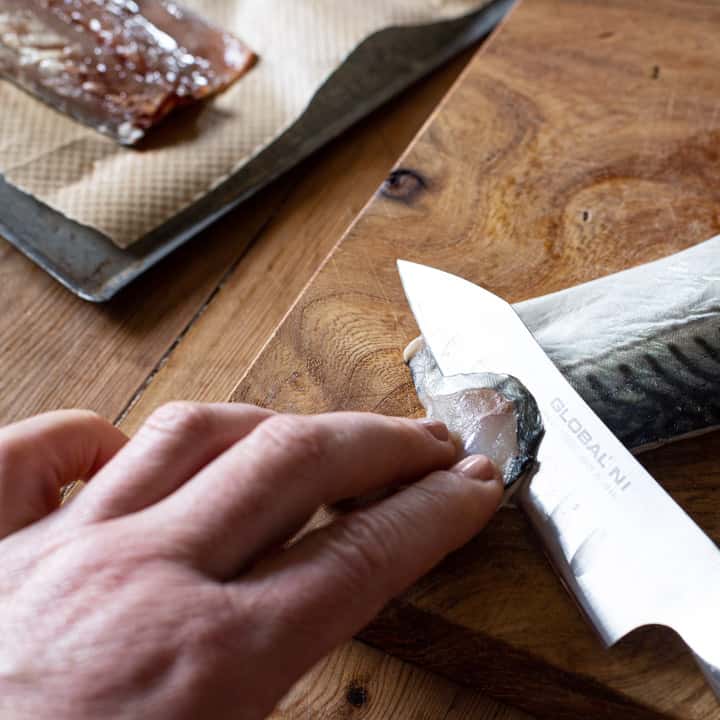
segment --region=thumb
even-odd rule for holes
[[[305,536],[286,551],[259,563],[249,574],[226,586],[230,593],[245,592],[254,587],[260,598],[279,598],[272,608],[283,636],[274,638],[269,630],[270,649],[280,643],[299,649],[293,671],[299,674],[335,646],[355,634],[390,600],[453,551],[467,542],[486,525],[499,506],[504,491],[500,474],[488,457],[470,456],[449,470],[435,472],[376,504],[345,516]]]
[[[75,480],[89,478],[112,457],[127,441],[127,437],[110,423],[92,412],[76,410],[62,410],[30,418],[0,429],[0,539],[42,518],[58,507],[59,491],[62,486]]]

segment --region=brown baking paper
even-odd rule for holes
[[[183,0],[183,4],[237,35],[261,56],[259,64],[225,93],[201,107],[189,109],[156,129],[138,149],[128,149],[60,114],[5,81],[0,81],[0,171],[7,181],[78,223],[94,227],[125,248],[209,192],[272,142],[300,117],[323,82],[366,37],[386,27],[428,23],[458,17],[489,4],[489,0],[212,0]]]

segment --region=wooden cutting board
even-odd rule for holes
[[[234,393],[234,399],[301,413],[352,408],[406,416],[420,411],[400,350],[418,332],[402,293],[395,268],[396,257],[429,264],[465,276],[513,302],[547,293],[671,253],[720,233],[720,5],[714,0],[529,0],[518,6],[473,62],[313,281]],[[362,635],[369,643],[548,718],[717,718],[720,710],[683,645],[669,632],[655,627],[635,632],[610,651],[604,650],[550,569],[536,539],[519,511],[503,510],[486,531],[395,602]],[[642,456],[650,471],[716,540],[720,538],[720,445],[717,433]]]

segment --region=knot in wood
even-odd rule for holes
[[[368,694],[366,689],[361,685],[353,681],[350,684],[347,689],[346,696],[347,702],[354,707],[359,708],[365,705],[368,699]]]
[[[427,181],[415,170],[404,168],[400,168],[391,172],[381,187],[380,194],[384,197],[393,200],[409,203],[413,201],[421,192],[427,188]]]

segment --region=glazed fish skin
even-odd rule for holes
[[[539,409],[534,399],[521,382],[512,376],[489,373],[481,373],[446,377],[442,375],[430,350],[419,338],[406,349],[406,361],[409,365],[418,396],[428,415],[445,423],[461,447],[463,455],[484,454],[491,458],[501,471],[505,487],[509,488],[534,465],[537,449],[544,431]]]
[[[225,89],[253,65],[257,58],[241,41],[173,3],[161,0],[0,0],[0,74],[59,110],[129,146],[137,142],[176,107],[200,100]]]
[[[720,236],[657,261],[513,306],[551,359],[587,403],[628,448],[639,451],[720,427]]]

